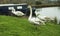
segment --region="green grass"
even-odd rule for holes
[[[0,36],[60,36],[60,25],[59,25],[52,23],[46,23],[46,25],[44,27],[43,25],[39,26],[36,30],[36,27],[30,23],[28,21],[26,18],[20,18],[9,16],[1,16],[0,14]]]

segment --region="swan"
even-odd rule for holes
[[[40,19],[46,22],[52,20],[50,21],[54,21],[54,18],[53,18],[46,16],[40,15],[40,13],[36,11],[35,12],[36,16]]]
[[[30,9],[30,14],[28,20],[29,22],[34,24],[35,25],[41,25],[41,22],[44,26],[45,25],[44,21],[41,20],[36,17],[33,17],[32,14],[32,8],[29,4],[28,8]]]
[[[8,9],[13,11],[11,11],[14,15],[21,16],[26,15],[20,11],[14,11],[16,10],[12,7],[11,7]]]
[[[49,16],[45,16],[39,15],[41,16],[37,16],[38,18],[46,22],[49,21],[54,21],[54,18],[48,17]]]

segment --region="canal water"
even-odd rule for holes
[[[46,7],[44,8],[37,8],[35,12],[37,14],[39,14],[43,16],[47,16],[51,18],[52,18],[56,17],[57,19],[57,23],[59,23],[60,21],[60,7]]]

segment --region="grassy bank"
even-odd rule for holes
[[[42,26],[39,26],[36,30],[36,27],[30,23],[28,21],[26,18],[20,18],[8,16],[0,16],[0,36],[60,36],[60,25],[59,25],[52,23],[46,23],[46,25],[44,26],[40,25]]]

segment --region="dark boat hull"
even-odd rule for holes
[[[0,6],[0,13],[1,15],[11,15],[11,10],[8,9],[9,7],[14,7],[16,11],[22,11],[23,13],[26,14],[26,16],[28,16],[30,12],[29,9],[27,8],[28,5],[9,5],[8,4],[4,6]],[[22,6],[22,9],[17,9],[18,6]],[[36,15],[34,14],[35,8],[32,9],[33,10],[33,14]],[[8,6],[7,6],[8,5]]]

